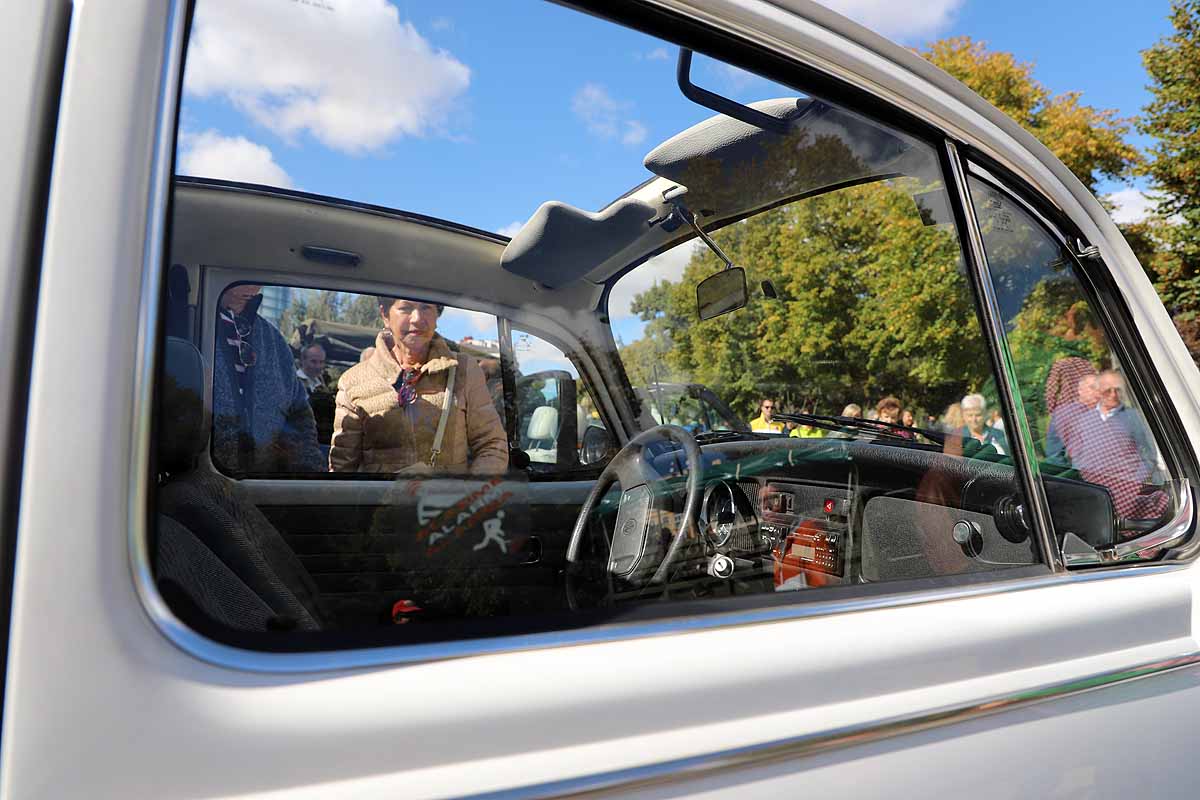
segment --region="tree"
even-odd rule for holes
[[[376,328],[382,327],[376,296],[345,293],[331,290],[297,290],[291,306],[281,315],[279,327],[285,338],[289,338],[299,325],[311,319],[330,321]]]
[[[626,347],[662,354],[670,371],[711,387],[743,417],[751,417],[762,394],[773,395],[786,405],[811,406],[836,414],[846,402],[865,402],[893,392],[920,407],[938,411],[968,390],[978,389],[988,374],[987,361],[960,261],[958,242],[950,231],[925,224],[913,200],[911,179],[843,189],[773,209],[718,231],[713,238],[736,263],[745,265],[752,287],[769,277],[780,297],[769,301],[758,298],[738,312],[702,322],[695,321],[695,283],[723,266],[710,251],[696,252],[679,283],[661,283],[636,298],[633,308],[646,322],[644,339]]]
[[[1152,268],[1160,295],[1179,323],[1195,320],[1200,312],[1200,0],[1174,0],[1170,17],[1175,32],[1143,53],[1143,63],[1151,79],[1150,89],[1154,98],[1146,108],[1137,129],[1156,139],[1143,170],[1151,179],[1157,192],[1157,216],[1171,223],[1159,225],[1157,233],[1161,241]]]
[[[644,338],[625,347],[627,367],[643,378],[646,366],[661,359],[671,372],[714,388],[740,415],[751,416],[764,392],[791,406],[809,405],[836,414],[845,402],[872,403],[885,394],[896,394],[909,404],[935,413],[967,392],[985,390],[991,371],[961,259],[961,247],[951,229],[933,224],[918,205],[924,192],[943,190],[936,177],[904,178],[839,189],[765,211],[718,231],[714,237],[735,263],[745,266],[750,287],[769,277],[778,292],[778,300],[756,299],[734,314],[696,323],[695,284],[723,266],[708,250],[696,252],[679,282],[659,284],[635,298],[633,309],[645,321]],[[969,85],[1040,139],[1093,191],[1101,178],[1125,178],[1139,158],[1136,150],[1123,141],[1130,124],[1112,112],[1084,104],[1077,92],[1053,95],[1033,77],[1033,67],[966,37],[933,42],[922,55]],[[870,172],[836,136],[797,144],[784,141],[762,154],[755,166],[764,183],[713,179],[719,164],[700,159],[680,181],[683,185],[704,187],[698,208],[722,190],[732,194],[711,203],[718,208],[755,205],[745,198],[796,196],[786,186],[791,180],[804,187],[832,186]],[[1048,288],[1025,308],[1015,335],[1032,348],[1072,351],[1088,344],[1070,331],[1052,329],[1049,320],[1070,311]]]
[[[1123,140],[1130,130],[1130,121],[1119,117],[1116,110],[1100,109],[1081,103],[1078,91],[1054,95],[1033,77],[1033,64],[1017,61],[1011,53],[989,51],[984,43],[964,36],[940,40],[929,45],[921,55],[978,93],[1035,136],[1093,192],[1100,178],[1121,179],[1129,178],[1140,157],[1136,149]]]

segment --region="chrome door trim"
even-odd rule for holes
[[[1001,395],[1002,403],[1012,415],[1013,434],[1008,441],[1013,451],[1043,560],[1056,572],[1064,571],[1065,565],[1054,537],[1054,528],[1027,419],[1000,309],[987,260],[986,250],[967,180],[966,172],[957,147],[953,141],[945,140],[945,152],[950,166],[951,178],[965,217],[966,253],[969,269],[973,272],[980,299],[986,338],[1000,374],[996,383]]]
[[[845,613],[911,606],[1065,585],[1078,582],[1163,574],[1187,569],[1188,564],[1145,564],[1067,573],[934,590],[816,602],[642,622],[472,640],[389,646],[336,651],[272,652],[243,649],[215,641],[190,629],[171,612],[154,587],[148,562],[137,566],[139,592],[153,599],[145,605],[155,625],[171,643],[192,656],[215,666],[253,673],[274,674],[297,674],[438,661],[467,657],[685,634],[730,627],[789,621]]]
[[[843,747],[865,744],[963,722],[1052,700],[1058,700],[1092,691],[1200,665],[1200,651],[1191,651],[1173,658],[1144,663],[1127,669],[1094,674],[1079,679],[1046,685],[1009,695],[998,695],[979,701],[794,737],[636,767],[506,790],[466,796],[465,800],[545,800],[552,798],[575,798],[601,794],[606,796],[704,779],[733,770],[763,767],[810,756]]]
[[[156,134],[150,172],[150,182],[138,312],[132,405],[132,431],[129,491],[127,505],[130,564],[137,593],[152,622],[172,640],[171,629],[181,625],[159,594],[153,578],[149,548],[149,500],[153,482],[150,472],[150,463],[155,367],[158,353],[157,334],[170,208],[178,95],[181,87],[184,49],[189,0],[169,0],[164,39],[159,95],[156,99],[155,124]]]

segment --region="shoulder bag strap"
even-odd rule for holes
[[[449,367],[448,371],[445,395],[440,418],[431,450],[431,455],[429,463],[431,467],[435,467],[442,450],[442,445],[446,427],[453,404],[456,372],[458,364],[457,359],[455,364]]]

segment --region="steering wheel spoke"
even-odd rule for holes
[[[694,529],[701,501],[703,481],[703,464],[699,446],[689,432],[677,426],[661,425],[639,434],[617,453],[602,473],[580,510],[567,551],[568,597],[574,607],[571,576],[578,573],[581,560],[581,546],[590,518],[609,489],[615,484],[620,484],[622,491],[607,564],[608,576],[634,589],[664,583],[681,551],[688,532]],[[677,490],[671,486],[677,479],[658,474],[646,453],[650,445],[670,440],[682,446],[687,472],[685,506],[677,527],[664,548],[653,521],[662,519],[662,497]]]

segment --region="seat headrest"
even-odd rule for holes
[[[531,440],[555,440],[558,435],[558,411],[552,406],[540,406],[533,411],[527,430],[527,437]]]
[[[208,435],[203,397],[204,377],[204,361],[198,349],[188,340],[167,336],[163,357],[162,379],[157,397],[158,425],[158,454],[161,468],[170,471],[188,470],[192,467],[196,459],[207,447]]]

